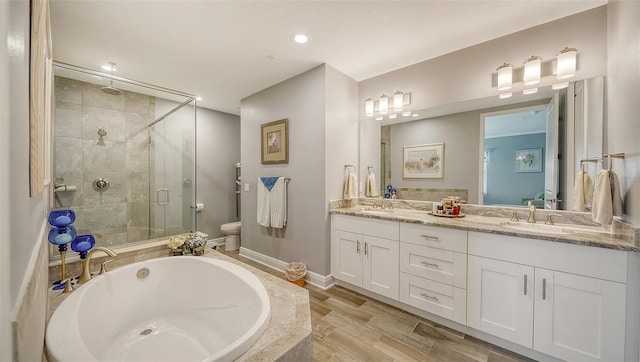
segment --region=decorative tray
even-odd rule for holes
[[[461,213],[457,215],[438,214],[436,214],[432,213],[434,212],[428,212],[428,214],[434,216],[438,217],[453,218],[460,218],[465,217],[465,214],[463,213]]]

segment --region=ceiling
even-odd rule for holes
[[[132,1],[109,0],[51,0],[51,7],[54,60],[96,70],[109,61],[117,62],[116,75],[201,96],[200,106],[238,115],[241,99],[324,63],[328,64],[359,81],[537,25],[606,4],[607,0],[522,0],[500,1],[473,0],[447,1],[287,1],[140,0]],[[291,41],[291,35],[302,31],[312,39],[302,46]]]
[[[492,138],[544,133],[546,132],[546,117],[545,104],[526,111],[519,110],[515,110],[511,113],[507,113],[489,116],[485,118],[484,138]]]

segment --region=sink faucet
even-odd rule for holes
[[[85,283],[91,279],[90,264],[94,252],[101,251],[112,257],[118,256],[116,255],[118,254],[109,249],[104,247],[96,247],[88,253],[87,258],[83,262],[83,270],[78,280],[78,284],[81,284]]]
[[[389,199],[383,199],[382,202],[382,208],[385,209],[393,210],[393,204],[391,200]]]
[[[535,205],[532,204],[532,201],[528,201],[528,204],[529,214],[527,222],[530,223],[536,223],[536,209]]]

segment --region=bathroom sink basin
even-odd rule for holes
[[[609,232],[599,227],[595,226],[562,225],[562,224],[551,225],[540,223],[507,222],[500,224],[504,227],[510,229],[538,234],[557,235],[563,235],[581,233],[592,233],[605,234]]]

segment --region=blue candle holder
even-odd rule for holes
[[[74,251],[79,253],[81,259],[85,259],[88,251],[92,249],[95,245],[95,239],[93,235],[87,234],[89,235],[82,235],[76,236],[74,240],[71,243],[71,249]]]
[[[56,227],[65,227],[71,224],[75,221],[76,217],[74,210],[56,210],[51,212],[50,213],[48,219],[49,224]]]
[[[55,227],[50,230],[48,237],[49,242],[55,245],[65,245],[65,251],[66,249],[66,244],[71,243],[75,238],[77,233],[74,226],[69,225],[64,227]]]

